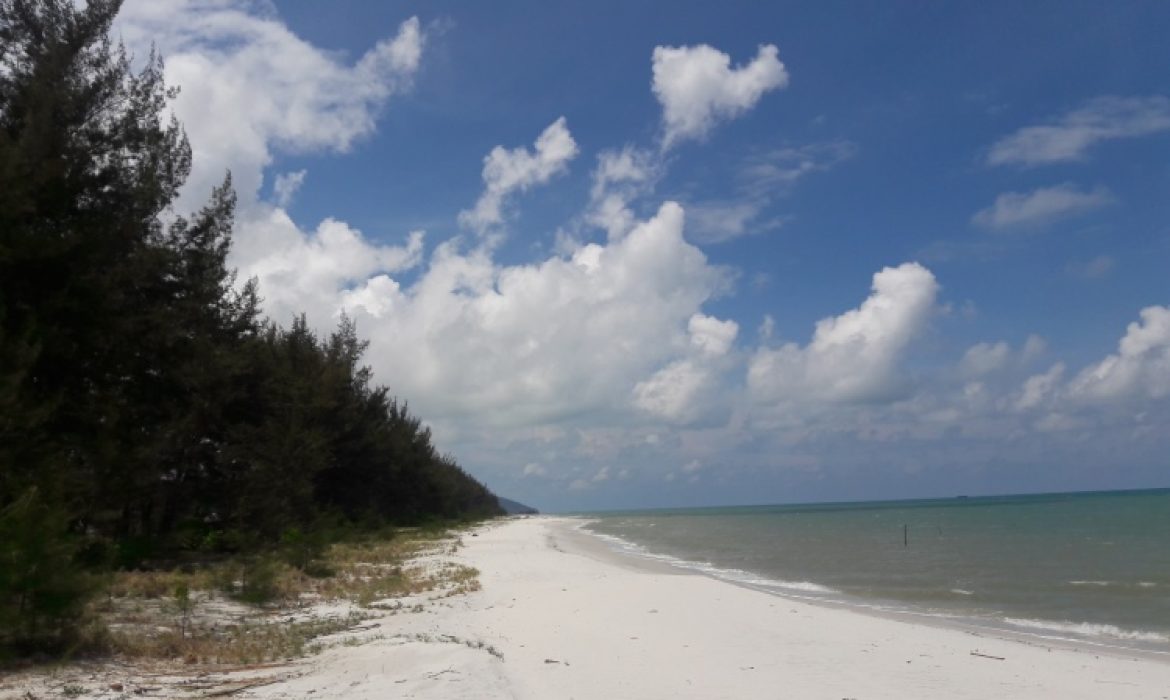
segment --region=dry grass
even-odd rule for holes
[[[418,530],[400,532],[394,537],[333,544],[314,568],[330,575],[314,577],[275,559],[256,559],[219,562],[189,571],[119,572],[110,583],[107,595],[95,605],[95,611],[105,623],[105,630],[95,638],[94,645],[130,659],[181,660],[187,664],[236,665],[286,660],[319,651],[323,646],[319,638],[350,630],[372,614],[368,610],[422,611],[424,602],[479,590],[478,570],[442,559],[462,546],[461,539],[446,532]],[[324,602],[332,603],[330,616],[314,616],[310,606]]]
[[[173,628],[162,629],[153,634],[143,634],[141,630],[109,632],[108,648],[120,655],[128,658],[181,659],[184,663],[208,665],[214,664],[245,665],[294,659],[321,650],[325,646],[314,640],[351,629],[369,616],[359,612],[352,612],[348,615],[289,622],[285,621],[251,621],[220,627],[196,627],[185,634]]]

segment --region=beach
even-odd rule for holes
[[[615,553],[600,540],[579,530],[580,520],[536,516],[488,524],[466,537],[456,560],[479,569],[482,591],[432,604],[423,614],[387,617],[365,632],[370,640],[361,646],[338,646],[308,660],[297,677],[243,692],[241,697],[454,698],[1150,698],[1170,698],[1170,663],[1153,655],[1048,645],[1032,640],[929,625],[793,600]]]

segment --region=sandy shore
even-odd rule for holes
[[[710,698],[812,698],[868,700],[878,698],[1090,698],[1167,700],[1170,696],[1170,661],[1158,657],[1041,646],[1032,640],[922,624],[787,599],[612,551],[602,540],[578,530],[579,520],[542,517],[495,522],[463,535],[464,547],[429,557],[439,563],[452,560],[478,568],[482,590],[462,595],[434,592],[388,601],[386,616],[367,620],[354,630],[319,639],[326,650],[302,660],[223,670],[110,663],[82,664],[0,678],[0,699],[61,697],[126,698],[459,698],[577,699]],[[339,612],[319,605],[300,614],[323,615]]]
[[[574,530],[574,520],[535,518],[494,524],[478,531],[456,558],[480,570],[483,591],[430,606],[424,614],[389,617],[368,633],[377,638],[362,646],[334,648],[309,661],[301,677],[246,692],[243,697],[284,698],[706,698],[1155,698],[1170,698],[1170,662],[1043,646],[802,603],[615,554],[592,536]]]

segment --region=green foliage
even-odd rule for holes
[[[294,527],[285,531],[281,539],[281,550],[285,561],[290,565],[310,576],[318,578],[331,575],[331,569],[323,559],[329,544],[329,534],[323,527],[317,527],[306,532]]]
[[[278,584],[280,573],[280,566],[273,558],[265,556],[258,556],[248,560],[242,568],[240,581],[234,597],[242,602],[259,605],[271,602],[279,598],[282,590]]]
[[[81,567],[147,568],[197,555],[278,551],[300,571],[314,571],[328,537],[325,521],[369,527],[494,515],[500,511],[494,495],[434,447],[428,429],[384,388],[371,385],[371,371],[360,363],[366,347],[348,317],[326,339],[316,335],[301,315],[287,329],[262,318],[256,281],[238,284],[228,263],[236,200],[229,175],[200,211],[184,217],[169,211],[191,168],[191,151],[180,124],[165,115],[176,91],[164,84],[162,60],[151,54],[136,73],[123,49],[108,38],[119,0],[0,0],[0,504],[7,528],[34,521],[45,525],[36,536],[23,529],[0,545],[11,564],[2,573],[0,634],[11,638],[60,632],[83,598],[87,580]],[[261,599],[268,595],[264,558],[259,558],[240,594]],[[69,532],[85,534],[82,551]]]
[[[62,648],[72,641],[86,601],[93,590],[93,579],[79,570],[74,561],[78,539],[67,531],[67,518],[61,509],[48,502],[36,488],[31,488],[0,511],[0,650],[49,650]]]

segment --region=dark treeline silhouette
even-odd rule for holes
[[[70,0],[0,0],[0,643],[54,638],[83,602],[87,572],[111,566],[131,567],[192,551],[250,551],[270,546],[291,531],[306,531],[327,522],[367,526],[486,516],[500,512],[495,496],[434,447],[428,430],[382,387],[373,386],[354,324],[345,318],[328,338],[316,337],[301,316],[285,329],[261,317],[257,284],[238,285],[227,265],[236,202],[229,177],[200,212],[183,219],[170,208],[191,167],[191,151],[181,125],[163,117],[173,93],[163,82],[161,59],[153,54],[136,73],[123,49],[108,38],[119,0],[91,0],[81,9]]]

